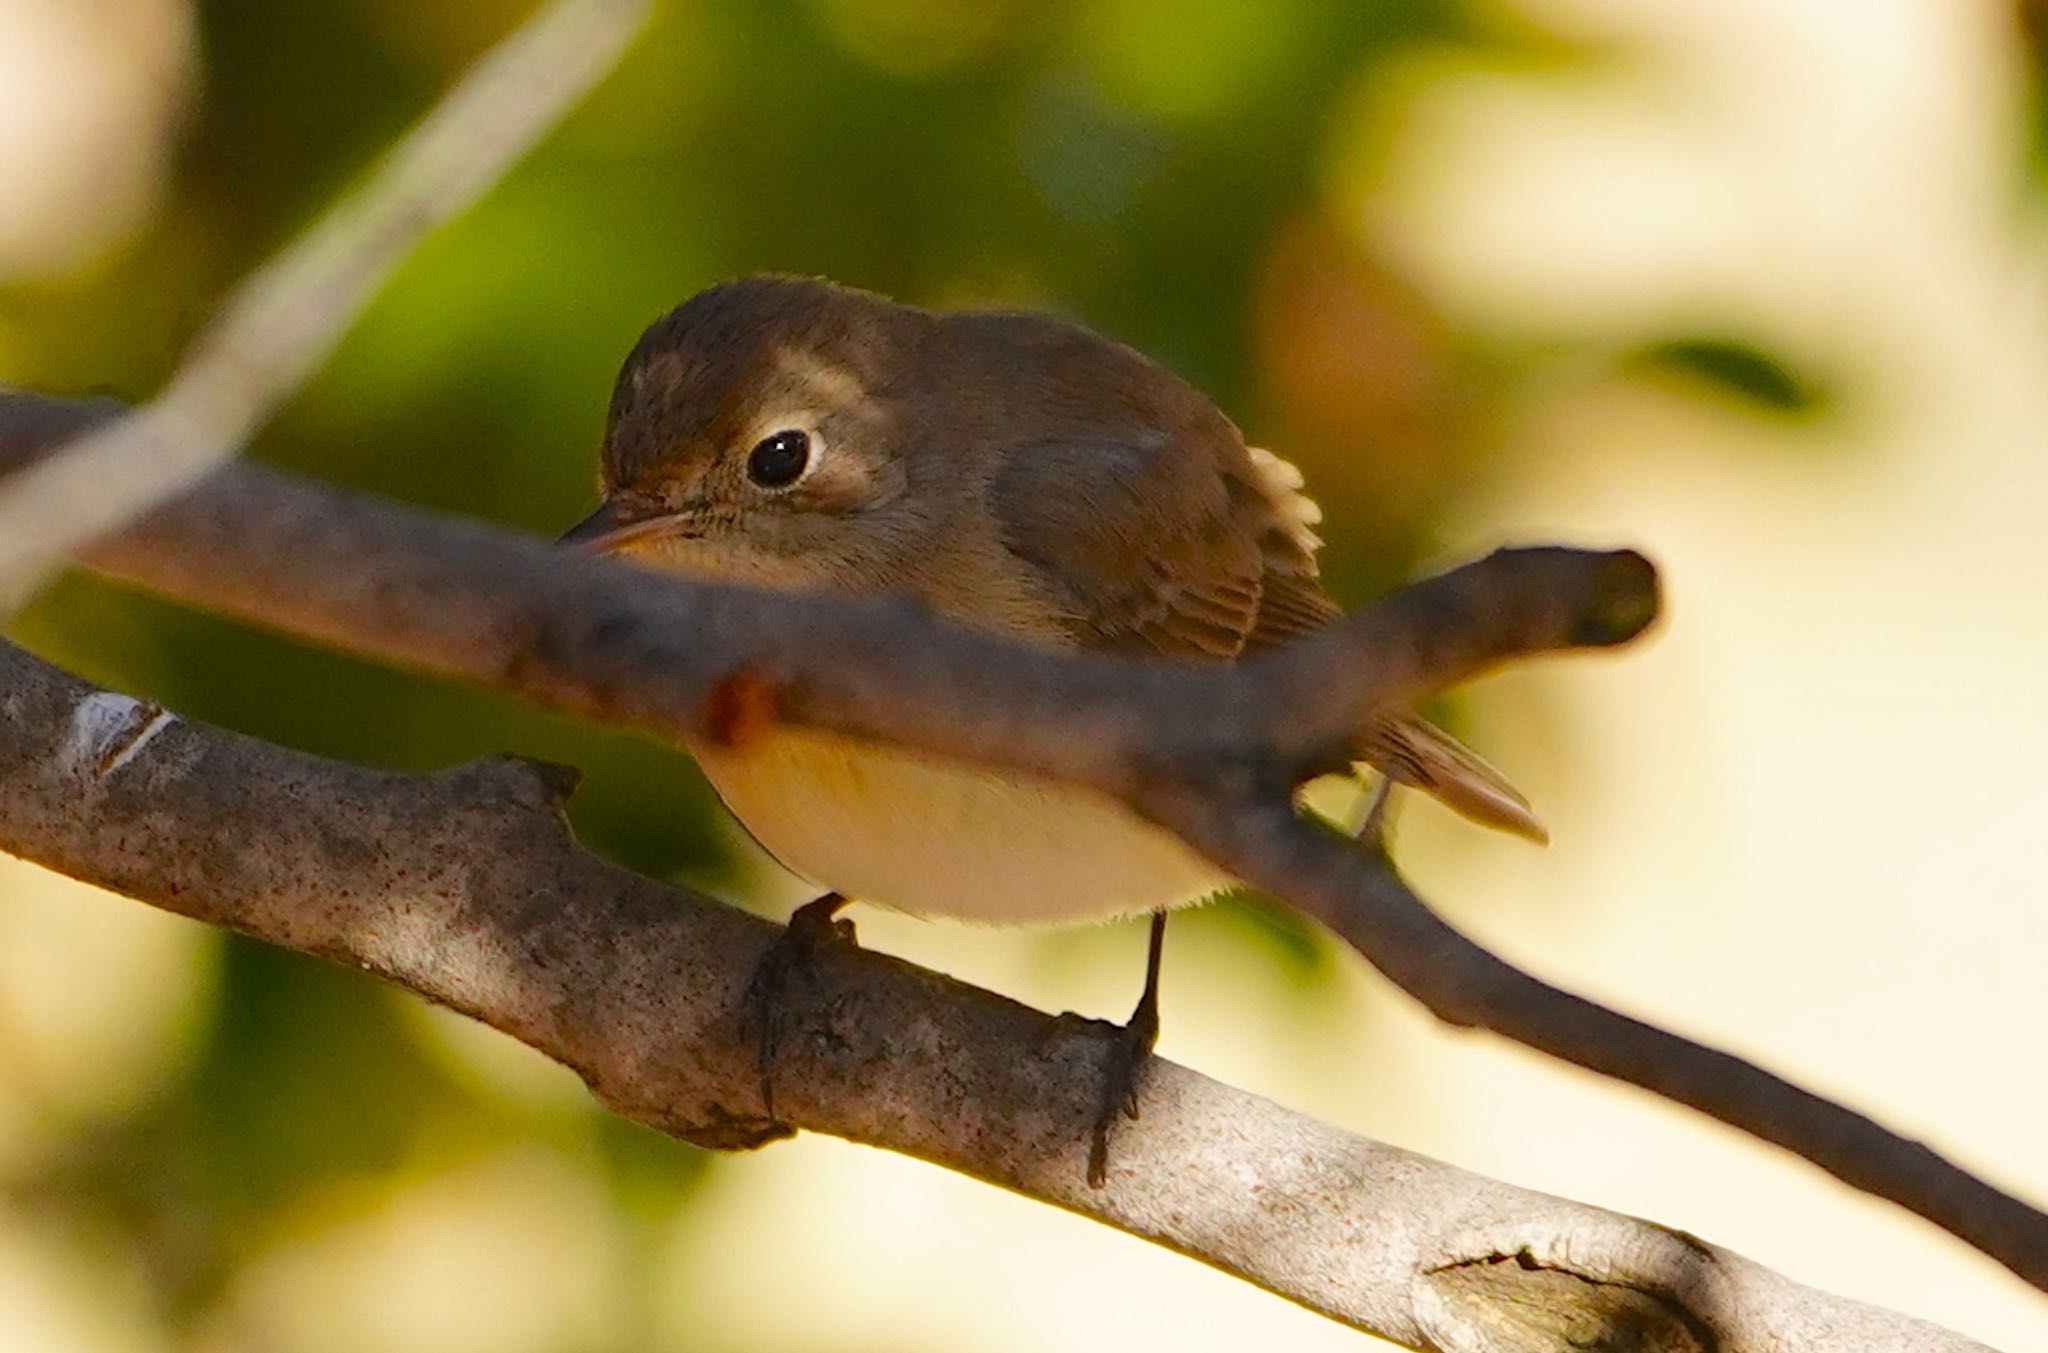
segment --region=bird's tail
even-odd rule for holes
[[[1390,717],[1375,733],[1365,751],[1365,759],[1397,782],[1419,787],[1470,820],[1547,845],[1549,834],[1529,803],[1505,775],[1449,735],[1415,715]]]

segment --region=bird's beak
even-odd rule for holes
[[[613,497],[606,500],[597,509],[558,538],[557,545],[589,554],[613,554],[636,539],[674,529],[681,524],[681,515]]]

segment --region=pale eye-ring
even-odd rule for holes
[[[768,488],[786,488],[801,478],[809,466],[812,455],[811,436],[801,429],[784,429],[765,437],[754,446],[747,459],[747,474],[754,483]]]

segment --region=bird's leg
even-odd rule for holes
[[[1159,984],[1167,912],[1159,909],[1151,918],[1146,975],[1142,995],[1128,1022],[1117,1028],[1110,1046],[1091,1143],[1087,1174],[1089,1185],[1100,1189],[1106,1181],[1109,1137],[1120,1117],[1138,1118],[1139,1074],[1151,1055],[1159,1033]]]
[[[856,943],[852,921],[834,919],[850,900],[838,892],[827,892],[793,912],[786,928],[757,963],[744,995],[744,1016],[750,1029],[757,1031],[757,1064],[764,1107],[771,1117],[774,1111],[772,1078],[780,1050],[781,1000],[791,981],[813,963],[818,953],[830,945]]]
[[[1392,775],[1379,772],[1366,811],[1353,834],[1354,838],[1371,849],[1385,853],[1388,822],[1388,810],[1395,784]]]

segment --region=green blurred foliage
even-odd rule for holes
[[[2018,28],[2025,48],[2037,93],[2032,105],[2033,123],[2032,154],[2037,173],[2048,164],[2048,100],[2038,97],[2038,87],[2048,80],[2048,0],[2018,0],[2017,9]]]
[[[1814,415],[1826,411],[1833,398],[1826,384],[1751,342],[1730,336],[1676,337],[1648,346],[1637,358],[1650,369],[1668,371],[1733,396],[1765,412],[1788,416]]]

